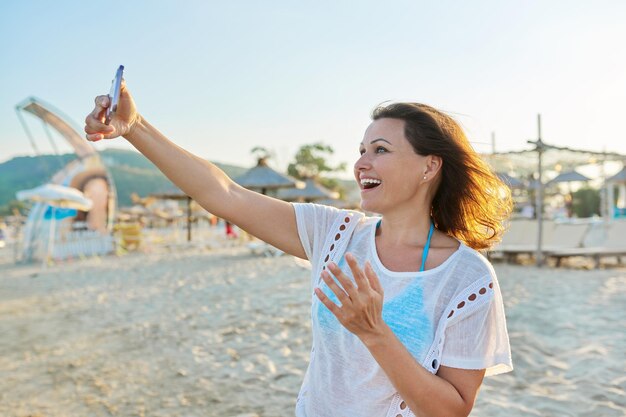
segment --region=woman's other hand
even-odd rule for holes
[[[95,142],[104,139],[112,139],[121,136],[128,135],[138,123],[140,119],[134,101],[127,88],[124,79],[121,85],[120,98],[116,112],[108,126],[104,123],[106,114],[106,110],[110,104],[110,98],[106,95],[102,95],[95,98],[95,105],[94,109],[85,119],[85,130],[87,140]]]
[[[334,263],[329,263],[328,268],[340,283],[341,287],[336,283],[327,271],[322,271],[322,278],[341,303],[341,307],[329,299],[319,287],[314,291],[320,300],[335,316],[343,326],[367,344],[368,339],[376,338],[384,334],[387,326],[382,317],[383,295],[383,289],[371,265],[367,261],[364,269],[360,268],[352,254],[348,253],[345,258],[352,272],[355,282],[353,283],[345,273]]]

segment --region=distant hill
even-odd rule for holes
[[[118,207],[132,206],[131,196],[133,192],[142,197],[152,193],[162,192],[176,188],[144,155],[134,151],[117,149],[107,149],[100,152],[101,158],[110,171],[116,186],[118,199]],[[10,214],[9,204],[14,203],[16,191],[37,187],[46,182],[67,163],[76,158],[75,154],[65,154],[60,156],[50,155],[17,157],[0,164],[0,215]],[[337,179],[338,183],[344,190],[348,201],[359,201],[359,189],[354,180],[345,180]],[[231,178],[235,178],[243,174],[248,168],[213,162]]]
[[[100,152],[103,161],[110,171],[116,186],[119,206],[128,206],[132,204],[130,195],[134,192],[141,196],[170,189],[174,187],[172,183],[146,158],[138,152],[116,149],[108,149]],[[70,161],[77,157],[74,154],[30,156],[17,157],[0,164],[0,209],[7,206],[15,197],[16,191],[32,188],[42,184],[49,180],[52,176]],[[232,178],[239,176],[245,172],[247,168],[213,162]]]

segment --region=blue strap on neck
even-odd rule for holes
[[[425,264],[428,254],[430,246],[431,240],[434,230],[434,224],[431,219],[431,222],[428,236],[426,244],[424,248],[422,259],[422,263],[421,265],[420,272],[423,272],[425,268]]]
[[[429,250],[432,236],[434,231],[434,223],[431,218],[431,222],[429,231],[426,243],[423,252],[422,261],[421,266],[419,272],[423,272],[425,268],[425,265]],[[376,226],[376,230],[380,227],[382,220],[381,218],[377,223]]]

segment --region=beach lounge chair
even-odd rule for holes
[[[595,267],[599,268],[602,258],[607,257],[613,257],[617,258],[618,263],[622,265],[622,257],[626,257],[626,221],[616,221],[603,224],[597,226],[604,231],[605,238],[599,243],[592,246],[586,246],[592,243],[592,239],[586,239],[583,247],[547,251],[546,256],[556,259],[557,267],[561,264],[562,259],[572,257],[589,257],[593,258]]]
[[[508,230],[505,234],[501,243],[493,249],[491,257],[500,255],[510,262],[516,262],[519,255],[534,256],[537,250],[537,220],[512,220]],[[590,229],[590,225],[585,223],[559,223],[552,221],[544,221],[542,229],[542,252],[546,254],[552,253],[556,251],[579,248],[583,246],[583,243]]]

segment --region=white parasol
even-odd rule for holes
[[[19,191],[16,194],[17,199],[21,201],[28,200],[47,204],[52,207],[49,238],[47,250],[47,256],[44,260],[44,266],[46,265],[46,261],[51,257],[54,243],[55,219],[55,210],[57,207],[75,209],[83,211],[89,211],[93,204],[91,200],[84,196],[82,192],[74,188],[53,184],[46,184],[32,189]]]

